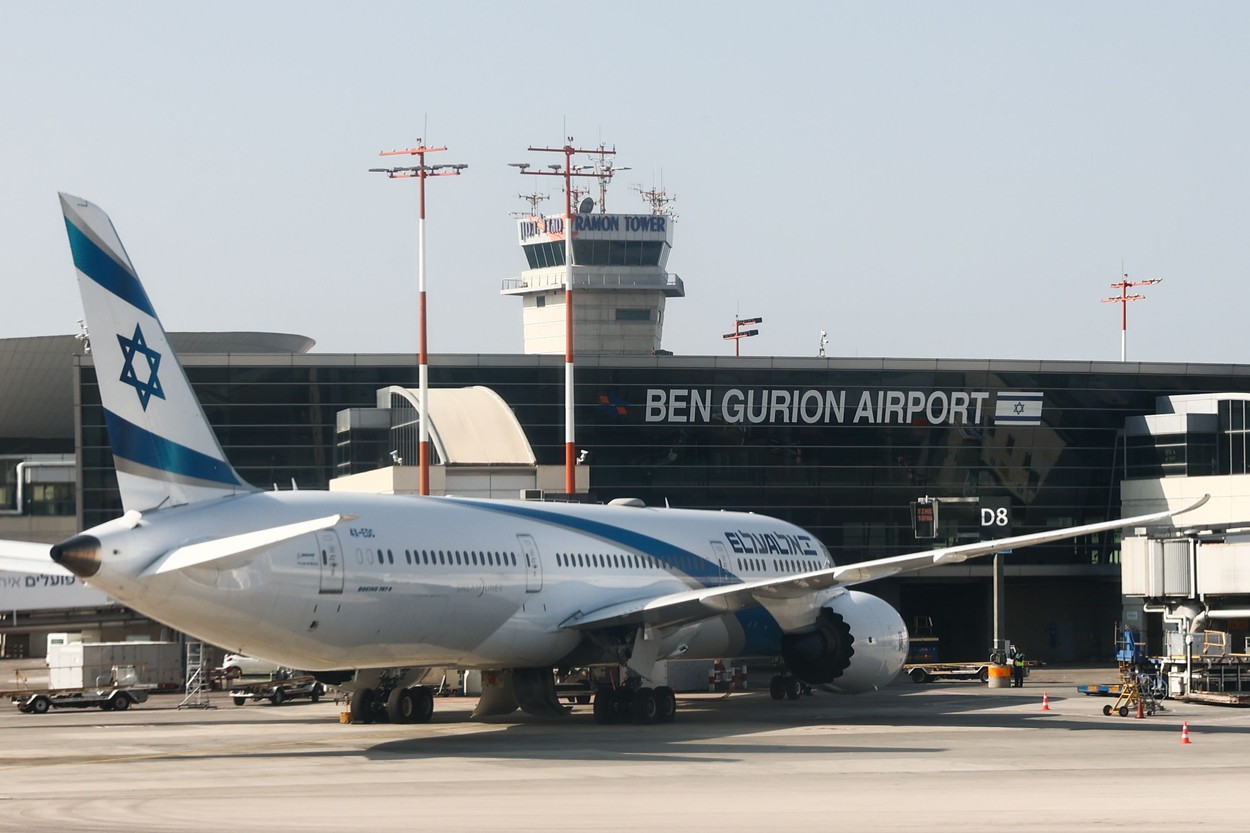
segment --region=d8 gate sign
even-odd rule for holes
[[[979,521],[982,540],[991,540],[1010,537],[1012,533],[1011,514],[1011,499],[1007,497],[981,497],[979,503]]]

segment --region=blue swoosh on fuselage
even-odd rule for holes
[[[668,569],[685,574],[696,580],[704,587],[718,586],[743,581],[740,577],[722,572],[719,565],[697,554],[658,538],[598,521],[545,511],[540,509],[469,500],[458,500],[457,502],[501,513],[530,519],[583,532],[618,545],[626,549],[654,557]],[[763,606],[745,609],[732,614],[742,629],[744,641],[740,655],[771,656],[778,652],[782,630],[774,618]],[[678,560],[684,558],[692,565],[693,573]]]
[[[738,582],[737,577],[728,577],[723,574],[719,565],[697,554],[663,540],[634,531],[598,521],[524,507],[497,505],[479,501],[461,500],[460,502],[479,508],[531,519],[579,531],[606,540],[629,550],[654,557],[668,569],[681,572],[700,582],[703,587],[719,586],[726,583],[728,578]]]

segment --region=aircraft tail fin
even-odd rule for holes
[[[90,202],[62,193],[60,198],[83,303],[96,372],[124,509],[144,511],[163,506],[192,503],[257,490],[239,477],[228,461],[167,339],[165,331],[106,212]]]

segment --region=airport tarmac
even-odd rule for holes
[[[1111,700],[1077,694],[1077,683],[1114,682],[1115,672],[1035,670],[1023,689],[991,689],[974,682],[915,685],[904,678],[878,694],[850,698],[819,693],[795,702],[773,702],[763,690],[713,700],[709,694],[682,698],[674,724],[645,726],[598,726],[585,705],[564,720],[469,721],[473,699],[438,698],[434,721],[425,725],[340,725],[335,702],[233,705],[224,695],[213,695],[213,709],[177,709],[180,695],[161,695],[126,712],[64,710],[38,716],[0,709],[0,830],[160,830],[497,829],[510,831],[592,829],[759,831],[776,829],[914,831],[985,829],[1054,830],[1085,824],[1100,830],[1245,829],[1248,811],[1238,799],[1250,776],[1250,710],[1166,702],[1166,710],[1146,719],[1104,717],[1100,709]],[[1182,721],[1188,721],[1190,744],[1182,744]]]

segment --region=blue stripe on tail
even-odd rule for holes
[[[161,437],[126,420],[105,408],[104,411],[114,454],[120,458],[182,477],[232,486],[240,486],[250,491],[252,487],[240,480],[230,465],[224,461]]]
[[[135,275],[118,263],[66,217],[66,225],[75,266],[90,279],[146,314],[155,318],[156,314],[141,284]]]

